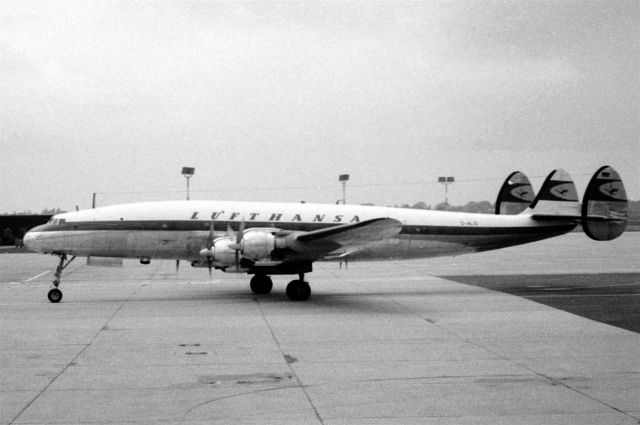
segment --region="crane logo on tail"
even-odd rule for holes
[[[526,190],[528,189],[526,188],[531,186],[527,184],[522,184],[513,188],[510,192],[511,195],[518,200],[522,201],[531,202],[533,199],[533,197],[530,190]]]
[[[607,197],[614,200],[625,200],[626,198],[625,192],[622,188],[620,181],[611,181],[613,182],[608,182],[599,186],[599,191]]]
[[[575,186],[571,183],[562,183],[552,187],[549,191],[551,195],[560,200],[571,201],[575,201],[578,199],[577,194],[575,190]]]

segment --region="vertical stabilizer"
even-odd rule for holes
[[[534,214],[540,214],[552,216],[579,217],[581,213],[578,195],[574,184],[571,177],[568,172],[562,169],[557,169],[550,173],[544,182],[539,192],[530,207]]]
[[[628,203],[624,186],[620,177],[616,170],[609,166],[602,166],[594,175],[589,183],[584,195],[582,209],[582,223],[585,233],[591,238],[599,241],[615,239],[625,231],[627,220],[627,207]]]
[[[519,171],[515,171],[509,175],[502,185],[497,198],[495,208],[495,214],[508,215],[513,215],[521,213],[531,204],[535,197],[535,192],[529,180],[525,174]]]

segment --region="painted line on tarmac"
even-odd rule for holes
[[[29,278],[23,281],[25,283],[31,282],[32,281],[46,274],[50,273],[50,271],[48,270],[39,274]]]

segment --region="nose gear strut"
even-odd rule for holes
[[[71,257],[67,262],[67,254],[54,254],[59,256],[60,260],[58,265],[54,274],[53,287],[48,293],[48,297],[49,301],[53,303],[57,303],[61,301],[62,297],[62,293],[60,289],[58,289],[60,282],[62,271],[77,257],[75,256]]]

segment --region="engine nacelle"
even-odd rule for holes
[[[218,239],[214,242],[213,253],[212,257],[215,264],[218,266],[226,267],[227,266],[235,265],[236,261],[236,256],[235,249],[230,248],[230,245],[234,244],[234,241],[227,237],[223,237]]]
[[[241,244],[241,251],[242,257],[254,261],[271,258],[271,254],[275,248],[276,237],[269,231],[250,229],[244,232]]]
[[[247,260],[251,262],[266,261],[271,261],[272,252],[277,248],[284,248],[286,244],[285,238],[274,236],[274,229],[247,229],[243,234],[239,246],[233,238],[228,236],[215,239],[212,249],[204,249],[200,251],[200,255],[204,257],[210,257],[215,267],[220,268],[224,268],[236,266],[236,261]]]

